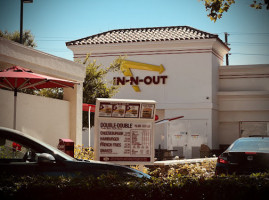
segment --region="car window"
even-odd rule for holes
[[[261,139],[260,140],[256,139],[251,139],[249,140],[240,140],[233,144],[231,148],[230,149],[231,151],[244,152],[250,151],[251,152],[260,152],[269,153],[269,140]]]
[[[36,151],[33,149],[27,146],[16,141],[11,140],[6,138],[0,138],[0,161],[3,162],[11,161],[22,162],[32,162],[36,161],[35,155]]]

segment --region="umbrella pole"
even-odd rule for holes
[[[90,147],[91,143],[91,140],[90,127],[91,129],[90,124],[90,118],[91,110],[91,106],[89,106],[88,116],[89,130],[88,128],[89,134],[89,142],[88,140],[89,144],[88,146]]]
[[[13,129],[17,130],[16,129],[16,112],[17,98],[17,88],[15,88],[14,93],[14,112],[13,125]]]

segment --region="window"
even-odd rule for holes
[[[267,121],[247,122],[241,121],[240,124],[240,137],[245,137],[258,135],[262,136],[263,134],[264,136],[269,135],[269,122]]]
[[[0,161],[3,162],[32,162],[36,160],[35,157],[35,151],[29,147],[16,141],[13,141],[6,138],[0,138]]]
[[[249,151],[260,152],[269,153],[269,140],[263,139],[247,139],[249,140],[245,140],[237,141],[231,148],[231,150],[237,152],[244,152]]]

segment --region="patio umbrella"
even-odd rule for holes
[[[13,128],[16,129],[16,112],[17,96],[17,92],[23,89],[33,89],[54,88],[69,87],[73,88],[75,83],[76,84],[78,83],[71,81],[57,78],[44,75],[40,74],[34,73],[30,70],[22,67],[16,66],[14,66],[0,71],[0,88],[5,88],[14,91],[14,117]]]
[[[160,124],[172,121],[177,119],[184,118],[184,116],[179,116],[177,117],[165,119],[155,122],[155,124]]]

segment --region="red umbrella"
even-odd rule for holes
[[[82,109],[83,111],[87,111],[88,112],[89,111],[89,107],[91,107],[90,110],[90,112],[95,112],[95,105],[83,103]]]
[[[165,119],[155,122],[155,124],[160,124],[172,121],[177,119],[184,118],[184,116],[179,116],[177,117]]]
[[[14,66],[0,71],[0,88],[5,88],[14,91],[14,121],[13,128],[16,129],[16,107],[17,95],[17,91],[24,89],[32,89],[53,88],[69,87],[73,88],[75,83],[76,84],[78,83],[71,81],[57,78],[39,74],[35,73],[28,69],[23,68],[18,66]]]

